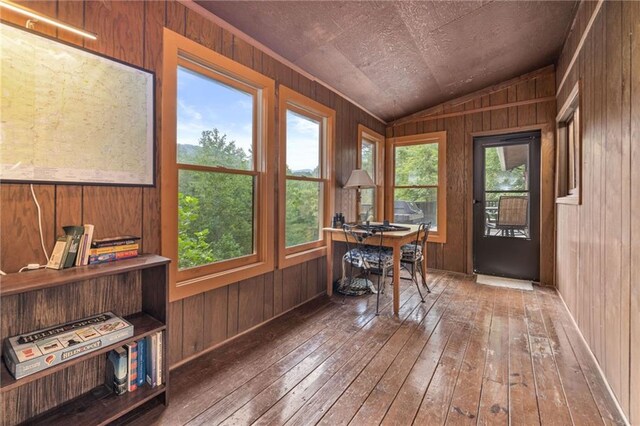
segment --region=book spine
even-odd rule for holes
[[[128,391],[131,392],[137,390],[137,346],[135,342],[127,345],[126,344],[128,352],[128,377],[127,375]]]
[[[94,225],[88,224],[84,225],[84,226],[87,239],[83,252],[83,258],[82,265],[88,265],[89,261],[89,257],[93,235],[94,229]]]
[[[161,331],[156,334],[157,338],[157,346],[156,363],[157,377],[156,381],[157,385],[161,385],[163,382],[163,373],[164,375],[163,366],[163,335]]]
[[[151,335],[146,338],[147,352],[146,378],[147,383],[152,387],[156,387],[156,366],[155,362],[156,344],[156,335]]]
[[[95,255],[111,253],[121,252],[125,251],[138,250],[140,244],[131,244],[112,247],[94,248],[90,249],[89,254],[90,256]]]
[[[129,250],[131,251],[121,252],[115,253],[116,257],[117,260],[129,258],[138,256],[138,251],[136,250]]]
[[[138,239],[131,239],[127,240],[115,241],[106,242],[96,241],[92,242],[91,247],[92,248],[101,248],[116,247],[124,245],[138,244]]]
[[[137,342],[138,356],[137,379],[137,384],[140,388],[144,383],[146,375],[145,366],[146,368],[146,339],[142,339]]]

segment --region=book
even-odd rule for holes
[[[163,382],[163,373],[164,375],[163,368],[163,336],[162,332],[157,332],[156,335],[157,350],[155,359],[156,365],[156,373],[157,371],[156,379],[157,385],[161,385]]]
[[[115,253],[125,251],[138,250],[140,244],[134,243],[135,244],[130,244],[115,246],[104,247],[98,248],[91,248],[89,251],[89,255],[92,256],[109,253]]]
[[[71,236],[63,236],[57,238],[55,245],[49,260],[47,264],[47,268],[52,269],[58,269],[58,270],[63,268],[68,251],[71,239]]]
[[[97,255],[89,255],[89,264],[95,264],[111,262],[113,261],[126,259],[138,256],[138,250],[131,250],[131,251],[112,253],[108,253]]]
[[[137,243],[140,239],[139,237],[128,235],[125,236],[111,237],[93,240],[91,246],[93,248],[109,247],[121,245],[133,244]]]
[[[147,359],[146,366],[146,381],[152,388],[156,387],[157,383],[156,377],[156,364],[155,362],[157,350],[156,342],[157,338],[156,334],[146,337],[146,348],[147,346],[146,355]]]
[[[125,344],[125,346],[127,353],[127,389],[130,393],[137,389],[137,346],[136,342]]]
[[[117,395],[121,395],[127,392],[127,352],[122,346],[109,352],[107,356],[106,381],[106,386]]]
[[[81,238],[84,233],[84,226],[64,226],[63,229],[65,231],[65,235],[72,237],[71,243],[69,247],[68,254],[65,260],[64,267],[65,268],[74,266]]]
[[[94,229],[94,225],[90,224],[84,224],[84,238],[82,252],[82,258],[81,265],[88,265],[89,256],[89,252],[93,238]]]
[[[146,376],[146,339],[142,339],[137,342],[138,358],[137,363],[138,361],[137,376],[137,386],[140,387],[144,384]]]

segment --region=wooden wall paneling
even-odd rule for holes
[[[447,133],[446,148],[447,182],[447,229],[455,230],[455,232],[447,231],[447,241],[442,248],[443,263],[442,268],[448,270],[460,272],[465,271],[466,264],[465,247],[466,243],[464,230],[465,224],[465,189],[466,177],[464,172],[465,168],[465,147],[466,143],[465,130],[465,116],[459,116],[445,119],[445,129]],[[464,104],[451,111],[464,110]]]
[[[509,123],[509,109],[498,109],[490,112],[491,116],[491,129],[498,129],[507,128]],[[504,89],[490,95],[490,106],[498,105],[502,105],[508,102],[508,89]]]
[[[30,186],[26,184],[1,184],[0,189],[0,227],[2,235],[0,239],[0,251],[2,255],[2,262],[0,268],[7,273],[16,272],[22,267],[30,263],[46,264],[46,258],[43,252],[39,233],[37,208],[32,197]],[[47,251],[50,255],[55,241],[54,226],[54,208],[55,187],[51,185],[34,185],[34,191],[40,205],[42,214],[42,227],[44,243]]]
[[[238,62],[253,69],[254,48],[249,44],[243,40],[238,37],[233,36],[233,59]]]
[[[274,272],[274,279],[273,302],[273,315],[276,316],[283,312],[283,269],[276,269]]]
[[[185,32],[185,36],[210,49],[215,51],[219,51],[221,46],[220,42],[221,30],[218,26],[208,21],[206,18],[190,9],[186,9]]]
[[[110,237],[120,235],[131,235],[142,236],[142,189],[138,187],[87,186],[86,186],[85,185],[83,200],[83,222],[95,225],[94,238]]]
[[[144,67],[155,71],[155,140],[157,145],[160,140],[162,128],[161,115],[162,94],[161,90],[162,80],[161,70],[162,56],[162,34],[164,26],[166,6],[164,2],[145,2],[144,41]],[[151,188],[143,188],[142,199],[143,214],[142,219],[142,252],[160,254],[161,241],[160,206],[161,163],[159,150],[156,150],[155,166],[156,170],[156,186]]]
[[[263,321],[266,321],[274,317],[274,273],[269,273],[264,275],[264,294],[263,317]]]
[[[482,113],[483,121],[483,130],[492,130],[491,125],[491,111],[487,111]],[[490,106],[491,102],[489,94],[481,97],[481,107],[483,107]]]
[[[262,322],[264,302],[264,280],[263,275],[239,282],[238,311],[238,332],[242,332]]]
[[[204,348],[204,321],[203,317],[205,296],[204,292],[184,299],[183,298],[182,333],[182,357],[186,358],[203,350]]]
[[[316,296],[318,292],[317,290],[318,286],[318,259],[315,259],[307,262],[307,266],[306,275],[304,278],[305,288],[306,291],[304,297],[306,301]],[[320,260],[325,261],[321,257]]]
[[[624,14],[630,22],[636,25],[630,33],[631,69],[629,84],[632,95],[630,102],[630,156],[631,160],[630,165],[631,174],[630,179],[632,186],[630,201],[630,212],[636,212],[631,221],[629,236],[631,243],[630,253],[631,275],[630,303],[631,307],[630,334],[630,341],[635,343],[630,346],[630,395],[640,395],[640,345],[636,344],[640,341],[640,286],[637,281],[637,277],[640,276],[640,222],[637,218],[637,212],[640,212],[640,194],[636,187],[640,181],[640,145],[636,142],[640,140],[640,96],[636,95],[640,92],[640,34],[637,24],[640,20],[640,3],[636,2],[624,3]],[[635,423],[640,422],[640,405],[635,401],[631,401],[630,408],[630,422]]]
[[[628,404],[624,399],[626,378],[624,377],[625,369],[622,350],[621,322],[625,319],[625,309],[621,302],[622,291],[621,262],[621,214],[622,200],[621,187],[622,183],[621,168],[621,109],[622,103],[621,48],[621,3],[615,2],[607,4],[606,15],[607,38],[605,46],[607,60],[606,103],[606,124],[605,169],[607,174],[604,200],[605,210],[605,227],[602,240],[607,248],[604,254],[604,267],[607,272],[606,305],[606,324],[608,331],[606,335],[606,360],[605,369],[611,385],[618,396],[623,407],[628,410]]]
[[[294,265],[283,270],[282,279],[282,309],[285,311],[295,306],[300,297],[299,297],[301,282],[300,265]]]
[[[169,308],[169,319],[168,323],[169,339],[169,365],[174,365],[183,358],[182,351],[183,327],[183,300],[179,300],[170,303]]]
[[[203,345],[205,349],[222,342],[227,338],[227,322],[228,314],[227,310],[228,294],[228,287],[221,287],[216,289],[210,290],[204,293],[204,309],[203,318],[204,316]]]
[[[57,1],[57,18],[61,21],[79,28],[84,28],[84,2],[78,1],[74,2],[70,1]],[[84,39],[82,36],[63,30],[58,30],[57,38],[79,46],[84,46]]]
[[[64,234],[62,227],[69,225],[82,225],[82,187],[71,185],[57,185],[55,188],[55,219],[54,236],[56,237]]]
[[[238,334],[238,327],[239,305],[239,298],[238,283],[235,283],[228,286],[228,296],[227,319],[227,338],[230,338]]]
[[[518,107],[518,126],[526,126],[536,124],[537,119],[536,114],[536,105],[525,105]],[[535,98],[536,90],[536,79],[520,83],[516,87],[516,95],[518,101],[527,100]]]
[[[187,10],[182,4],[175,0],[166,0],[166,7],[165,26],[169,29],[181,35],[185,35],[186,25],[186,16]]]

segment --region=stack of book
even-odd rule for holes
[[[92,242],[88,255],[88,260],[89,264],[94,264],[110,262],[138,256],[139,243],[140,237],[138,237],[127,235],[128,236],[123,236],[100,239]]]
[[[111,351],[107,354],[106,385],[117,395],[135,391],[146,383],[152,388],[163,384],[163,351],[162,332],[158,332],[143,339],[125,345]]]

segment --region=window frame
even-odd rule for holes
[[[387,139],[386,148],[386,166],[387,174],[386,178],[387,182],[386,187],[385,217],[393,223],[395,196],[395,148],[399,146],[405,146],[438,143],[438,185],[419,185],[415,187],[437,187],[438,194],[437,198],[438,206],[437,214],[438,218],[438,229],[430,231],[428,241],[432,243],[446,243],[447,237],[447,184],[446,173],[447,169],[446,164],[446,131],[441,131],[391,138]]]
[[[571,204],[578,205],[582,204],[582,179],[583,129],[581,113],[581,99],[580,95],[582,84],[580,79],[575,85],[560,110],[556,118],[557,145],[556,150],[556,204]],[[570,169],[573,159],[575,187],[571,188],[570,179]],[[573,129],[573,135],[568,134]]]
[[[163,33],[163,52],[161,157],[162,173],[160,181],[161,195],[161,254],[173,260],[169,267],[170,301],[177,300],[269,272],[274,268],[273,244],[275,236],[273,231],[274,215],[274,180],[273,167],[274,145],[273,134],[275,81],[166,28]],[[248,255],[183,270],[178,270],[178,170],[231,173],[254,176],[254,253]],[[177,162],[177,81],[178,65],[229,86],[245,91],[250,88],[255,97],[254,106],[254,150],[252,154],[253,170],[242,170],[223,167],[186,164]]]
[[[376,176],[373,179],[376,185],[375,192],[376,213],[375,218],[376,221],[383,221],[385,216],[384,200],[385,196],[384,186],[385,178],[384,174],[385,156],[385,137],[380,134],[361,124],[358,124],[357,151],[356,168],[361,170],[362,164],[362,142],[365,140],[374,145],[375,163],[375,172]],[[355,218],[359,217],[361,198],[356,196]]]
[[[299,93],[283,85],[279,85],[278,101],[279,111],[279,160],[278,193],[278,267],[282,269],[291,266],[326,255],[327,250],[326,246],[327,242],[322,228],[330,226],[330,221],[334,208],[334,193],[335,179],[333,167],[333,151],[335,135],[335,120],[336,114],[334,110]],[[322,218],[319,233],[319,240],[286,248],[286,184],[288,179],[323,183],[323,188],[321,198],[322,205],[320,214]],[[286,117],[287,109],[321,123],[320,158],[320,174],[319,178],[309,177],[293,177],[286,174],[287,161],[286,150],[286,131],[287,121]]]

